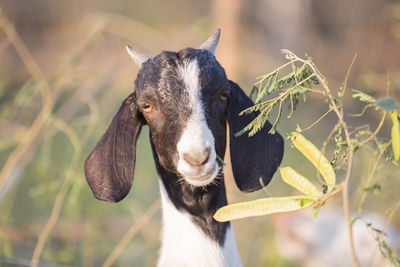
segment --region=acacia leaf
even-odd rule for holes
[[[381,108],[385,111],[392,111],[398,108],[399,106],[396,100],[389,96],[386,96],[386,97],[379,99],[375,100],[375,103]]]

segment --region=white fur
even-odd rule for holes
[[[206,235],[200,227],[192,221],[188,213],[177,210],[169,198],[162,183],[160,182],[163,218],[162,241],[161,253],[158,264],[159,267],[170,266],[208,266],[212,267],[231,266],[242,266],[237,250],[233,231],[230,223],[227,229],[223,246]],[[205,120],[204,111],[200,97],[199,71],[197,60],[183,63],[179,68],[179,72],[189,94],[192,113],[178,142],[177,147],[179,155],[179,159],[177,169],[185,178],[188,183],[197,186],[203,186],[211,183],[218,174],[219,168],[216,162],[216,153],[214,147],[214,137]],[[188,164],[182,157],[183,153],[200,153],[208,147],[211,147],[209,159],[204,168],[199,173],[199,169]]]
[[[177,210],[169,198],[160,180],[160,186],[162,205],[163,221],[161,254],[158,263],[158,267],[167,267],[171,266],[176,267],[205,266],[209,267],[234,266],[242,266],[237,250],[234,236],[231,225],[228,228],[226,233],[223,248],[215,241],[210,238],[191,220],[190,215],[184,212]]]
[[[197,60],[191,60],[193,61],[188,61],[179,66],[178,71],[185,85],[185,88],[189,94],[190,105],[192,109],[192,113],[177,144],[177,150],[179,154],[179,159],[177,167],[178,171],[185,177],[188,182],[196,186],[203,186],[211,183],[218,173],[218,165],[216,162],[216,153],[214,147],[214,138],[211,131],[208,126],[204,114],[204,109],[200,97],[200,90],[199,75],[200,73]],[[205,167],[200,173],[198,168],[194,167],[187,163],[181,156],[185,153],[197,153],[201,154],[207,147],[211,147],[210,155]],[[206,179],[195,179],[206,175]]]

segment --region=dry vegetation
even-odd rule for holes
[[[92,1],[31,1],[24,3],[0,0],[0,262],[12,261],[27,265],[31,259],[58,264],[89,266],[107,265],[115,261],[120,265],[154,266],[158,255],[160,222],[158,185],[145,128],[138,143],[138,156],[133,190],[125,200],[118,204],[103,203],[94,199],[84,179],[83,162],[121,101],[132,89],[136,68],[125,54],[124,45],[128,42],[147,54],[154,55],[163,49],[177,50],[186,46],[196,46],[217,26],[222,26],[222,38],[216,54],[222,65],[227,67],[228,76],[241,82],[243,88],[251,89],[255,76],[269,72],[283,63],[279,48],[289,48],[299,54],[310,53],[319,67],[328,78],[330,88],[339,88],[349,64],[356,51],[358,55],[347,85],[349,89],[359,89],[379,98],[385,95],[387,80],[391,81],[390,94],[399,102],[400,95],[400,7],[398,3],[370,0],[361,5],[359,1],[328,1],[325,5],[312,1],[306,1],[303,6],[294,6],[282,1],[280,8],[269,1],[241,1],[228,12],[219,10],[228,2],[223,0],[203,2],[173,0],[165,3],[151,4],[144,1],[119,1],[105,3]],[[400,183],[398,170],[375,164],[368,149],[361,151],[354,162],[353,177],[349,185],[350,210],[356,213],[360,198],[366,196],[363,203],[363,212],[377,212],[386,219],[389,214],[392,227],[400,229],[398,190]],[[243,262],[249,266],[296,266],[302,263],[282,258],[274,244],[275,225],[267,216],[234,222],[239,249]],[[300,105],[290,120],[285,120],[278,125],[278,130],[285,135],[298,124],[309,125],[325,112],[319,96],[308,98],[306,105]],[[283,163],[306,173],[311,169],[308,163],[288,145]],[[334,117],[329,113],[309,137],[320,148]],[[360,118],[347,117],[346,121],[357,127],[373,122],[369,129],[375,129],[379,123],[376,113],[368,111]],[[265,190],[248,196],[240,193],[227,179],[230,202],[266,196]],[[292,194],[279,179],[274,179],[267,190],[271,196]],[[375,166],[377,177],[374,189],[366,186],[370,175],[365,165]],[[349,113],[358,113],[363,107],[350,98],[344,98]],[[381,124],[381,138],[390,136],[391,121],[387,117]],[[329,4],[350,13],[333,12]],[[337,177],[343,180],[345,173],[338,170]],[[332,199],[331,206],[340,205],[340,201]],[[309,113],[309,107],[322,113]],[[327,146],[327,152],[333,152],[335,148]],[[291,111],[284,110],[283,116]],[[365,188],[371,189],[367,195]]]

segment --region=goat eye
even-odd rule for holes
[[[226,101],[227,100],[229,96],[229,92],[228,91],[224,91],[220,94],[219,98],[224,101]]]
[[[142,111],[146,112],[150,112],[152,109],[152,105],[148,104],[145,104],[141,106]]]

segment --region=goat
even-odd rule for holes
[[[279,133],[270,134],[271,125],[268,121],[261,131],[251,137],[235,135],[256,117],[256,113],[245,116],[238,116],[239,112],[253,105],[252,101],[237,84],[227,79],[225,72],[213,55],[221,33],[219,28],[198,49],[186,48],[176,52],[164,51],[152,58],[141,53],[127,45],[127,50],[130,56],[140,68],[135,83],[135,89],[124,101],[105,132],[85,162],[85,173],[87,181],[97,199],[113,202],[118,202],[128,194],[133,180],[135,163],[135,146],[142,126],[147,124],[150,129],[150,137],[153,155],[159,177],[162,203],[163,222],[161,254],[157,266],[243,266],[238,254],[232,227],[230,222],[220,223],[214,220],[213,216],[217,209],[227,204],[226,191],[223,179],[222,164],[217,158],[224,158],[226,143],[226,121],[229,126],[231,160],[235,181],[239,189],[245,192],[251,192],[261,188],[260,178],[265,185],[269,183],[283,157],[283,140]]]

